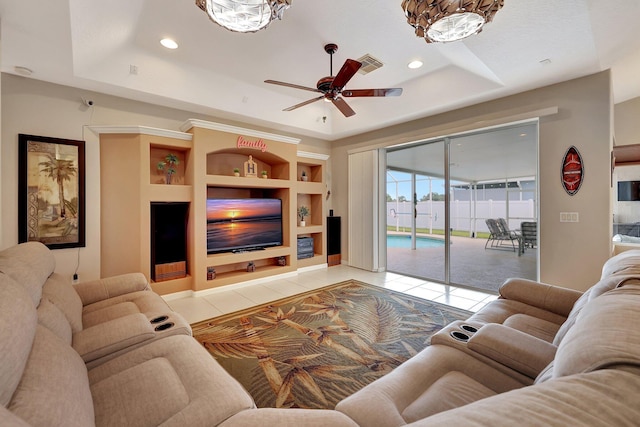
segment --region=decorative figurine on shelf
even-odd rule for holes
[[[266,179],[268,178],[268,174],[266,170],[263,170],[261,174],[262,176],[262,178]]]
[[[255,270],[255,263],[252,261],[250,261],[247,266],[246,272],[254,272]]]
[[[298,208],[297,212],[300,219],[300,227],[302,227],[306,226],[305,217],[309,215],[309,211],[307,207],[303,205]]]
[[[170,153],[166,155],[163,161],[159,162],[157,165],[157,169],[165,173],[166,180],[166,184],[171,184],[172,175],[177,172],[175,166],[179,164],[179,158],[174,154]]]
[[[255,161],[253,160],[252,155],[249,155],[249,157],[248,161],[244,162],[244,176],[247,177],[257,177],[257,165]]]
[[[240,175],[240,169],[238,168],[234,168],[233,170],[234,176],[239,177]]]
[[[301,174],[301,181],[307,181],[308,179],[305,171],[302,171]]]
[[[215,279],[216,275],[216,272],[214,267],[207,267],[207,280],[211,280]]]
[[[277,262],[278,266],[286,266],[286,257],[282,256],[280,256],[279,258],[278,256]]]

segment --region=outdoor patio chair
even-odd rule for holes
[[[522,237],[514,231],[509,230],[505,220],[501,218],[497,219],[486,219],[485,221],[490,232],[490,236],[485,244],[485,249],[512,250],[520,255],[523,250]]]
[[[521,232],[523,244],[525,248],[535,248],[537,245],[537,222],[521,222]]]

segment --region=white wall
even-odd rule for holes
[[[1,81],[1,105],[0,196],[0,250],[18,243],[18,209],[17,205],[18,191],[18,137],[19,133],[86,141],[86,247],[79,249],[63,249],[54,251],[58,273],[71,277],[76,268],[78,256],[80,261],[78,272],[82,281],[100,278],[100,170],[99,139],[88,127],[92,125],[125,125],[144,126],[175,130],[189,118],[202,119],[282,134],[274,130],[163,107],[153,105],[16,76],[4,74]],[[330,146],[328,142],[296,135],[287,135],[303,139],[298,150],[330,154]],[[82,104],[81,98],[94,100],[94,106],[89,108]],[[109,165],[110,171],[117,174],[119,165]],[[331,159],[329,159],[327,174],[331,175]]]

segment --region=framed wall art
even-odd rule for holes
[[[19,171],[18,212],[19,242],[38,241],[53,249],[85,247],[85,141],[79,141],[31,135],[19,134]]]

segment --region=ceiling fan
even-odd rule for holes
[[[361,89],[347,90],[343,88],[360,68],[363,64],[353,59],[347,59],[336,76],[333,76],[333,68],[332,63],[333,55],[338,49],[337,44],[330,43],[324,46],[324,50],[330,55],[330,76],[321,78],[317,83],[315,88],[308,87],[289,83],[272,80],[265,80],[265,83],[273,84],[315,92],[322,93],[322,95],[287,108],[282,111],[290,111],[317,101],[323,99],[330,101],[338,108],[345,117],[353,116],[355,112],[340,95],[344,97],[375,97],[398,96],[402,94],[402,88],[368,89]]]

